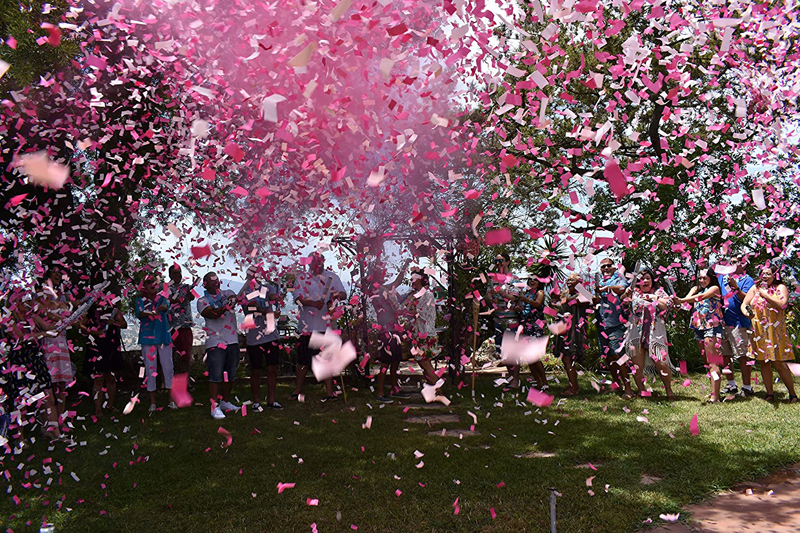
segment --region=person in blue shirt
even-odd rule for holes
[[[141,346],[146,372],[146,385],[150,398],[149,414],[156,410],[156,379],[158,362],[160,361],[164,379],[164,385],[166,389],[171,390],[173,376],[172,341],[169,329],[168,313],[170,305],[168,298],[161,294],[157,293],[155,277],[148,275],[141,284],[141,296],[135,299],[135,313],[140,321],[139,342]],[[172,401],[167,405],[171,409],[177,409],[177,405]]]
[[[624,294],[628,286],[627,282],[619,272],[610,258],[603,258],[600,263],[600,273],[597,277],[595,290],[596,300],[599,304],[596,316],[597,323],[599,355],[610,372],[616,387],[622,390],[624,399],[632,399],[632,394],[627,363],[620,365],[616,362],[625,354],[624,341],[627,330],[623,307]]]
[[[722,391],[723,395],[738,394],[738,390],[733,369],[733,360],[738,358],[741,370],[743,387],[740,396],[748,397],[754,394],[751,384],[752,366],[748,364],[750,360],[748,354],[750,340],[749,333],[751,322],[741,311],[741,306],[748,291],[754,285],[754,281],[746,272],[746,264],[740,259],[735,257],[728,260],[729,265],[737,268],[733,274],[722,274],[718,276],[724,305],[724,315],[725,331],[722,344],[722,352],[724,360],[723,374],[727,377],[728,383]]]

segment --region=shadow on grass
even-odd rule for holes
[[[558,532],[617,532],[638,530],[644,519],[680,509],[715,492],[800,459],[795,443],[800,409],[782,405],[777,409],[753,400],[722,405],[700,405],[696,385],[680,393],[688,399],[664,405],[652,400],[622,401],[615,396],[591,394],[542,410],[514,401],[525,397],[502,393],[488,380],[479,381],[477,405],[468,398],[469,391],[448,390],[455,403],[441,411],[460,415],[461,423],[436,424],[435,428],[469,428],[475,413],[481,435],[462,439],[430,436],[428,424],[409,424],[401,406],[377,406],[367,391],[349,392],[349,404],[287,403],[284,411],[232,416],[218,422],[208,417],[207,406],[146,416],[140,408],[117,424],[107,420],[77,432],[88,446],[50,452],[39,446],[19,457],[5,458],[1,467],[9,472],[12,489],[2,504],[6,523],[22,530],[46,516],[61,530],[140,531],[152,530],[309,531],[312,522],[321,530],[383,531],[546,531],[549,524],[548,486],[557,487],[562,494],[558,502]],[[43,458],[65,467],[59,475],[43,475]],[[700,436],[690,436],[688,426],[695,412],[700,419]],[[220,425],[233,435],[233,445],[224,449]],[[295,487],[277,495],[277,483],[296,483]],[[524,457],[537,450],[555,453],[553,457]],[[643,474],[662,479],[650,485],[641,484]],[[287,397],[291,385],[281,385],[278,397]],[[361,429],[368,415],[373,417],[372,430]],[[206,390],[199,385],[194,398],[203,398]],[[23,504],[15,506],[10,496],[19,495]],[[63,498],[63,509],[55,513],[54,504]],[[590,462],[597,470],[575,467]],[[74,482],[69,473],[75,471],[82,481]],[[459,515],[453,514],[456,497],[459,501]]]

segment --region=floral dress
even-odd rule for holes
[[[48,368],[50,372],[53,383],[71,383],[74,379],[74,372],[71,360],[69,346],[67,338],[66,330],[49,332],[41,338],[40,343],[41,350],[43,354]],[[55,293],[50,290],[44,290],[41,295],[42,299],[49,302],[65,302],[64,297],[57,297]],[[65,318],[69,317],[69,312],[65,310],[59,313]]]
[[[695,302],[694,309],[691,319],[691,327],[697,331],[702,331],[721,327],[724,323],[724,311],[722,299],[717,296]]]
[[[416,360],[428,359],[438,354],[436,331],[435,327],[436,317],[436,303],[432,292],[427,287],[414,294],[409,295],[405,302],[405,315],[408,320],[413,353]]]
[[[628,349],[639,347],[646,348],[650,357],[653,361],[670,362],[669,357],[667,335],[665,323],[665,317],[668,309],[662,309],[657,305],[660,299],[669,299],[669,295],[660,287],[651,293],[644,293],[638,289],[634,290],[631,299],[631,313],[628,325],[625,344]]]
[[[544,336],[544,331],[542,325],[546,323],[544,312],[544,303],[537,307],[525,302],[522,308],[521,320],[524,328],[524,334],[527,336],[540,337]],[[531,300],[535,300],[540,291],[533,292],[529,291],[524,295]]]
[[[786,314],[785,309],[777,309],[771,306],[757,291],[751,305],[753,311],[750,356],[758,361],[791,361],[795,359],[792,346],[789,341],[786,326]],[[770,287],[767,291],[770,296],[777,294],[777,287]]]

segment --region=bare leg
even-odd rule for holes
[[[297,365],[296,374],[297,372],[296,381],[296,387],[293,394],[298,395],[302,393],[302,388],[306,376],[308,371],[308,366],[302,365]]]
[[[98,419],[102,418],[103,389],[104,374],[99,374],[101,375],[96,375],[93,379],[93,397],[95,408],[95,415]]]
[[[707,363],[709,364],[712,392],[711,397],[711,401],[719,401],[722,377],[719,361],[721,357],[718,351],[718,346],[717,339],[713,338],[706,338],[704,341],[705,347],[705,351],[707,355]],[[717,379],[713,379],[716,373]]]
[[[324,382],[326,389],[326,396],[329,397],[334,397],[333,382],[333,378],[329,378],[324,380]]]
[[[790,395],[796,396],[793,381],[793,376],[791,372],[784,361],[776,361],[774,364],[777,371],[780,377],[784,384],[787,388]]]
[[[391,371],[390,378],[390,391],[394,392],[398,387],[398,374],[399,362],[393,362],[390,367]]]
[[[744,386],[751,386],[752,377],[751,379],[752,371],[752,366],[747,363],[751,360],[743,356],[739,358],[741,370],[742,377],[742,381]]]
[[[389,369],[389,365],[381,362],[381,366],[377,376],[376,390],[378,398],[385,396],[384,392],[384,388],[385,384],[386,374]]]
[[[260,377],[261,369],[251,369],[250,383],[251,393],[251,398],[253,403],[260,403]]]
[[[276,400],[275,395],[276,397],[277,371],[277,365],[268,365],[267,368],[268,400],[268,404],[272,405]]]
[[[225,401],[229,401],[229,398],[232,387],[232,381],[226,381],[228,382],[223,382],[221,386],[222,395],[222,399]]]
[[[51,439],[57,439],[61,437],[61,433],[59,423],[59,415],[54,391],[51,389],[46,392],[45,401],[45,406],[47,417],[47,430],[46,428],[47,436]]]
[[[645,356],[643,349],[637,345],[634,350],[632,358],[634,366],[634,380],[638,389],[640,394],[646,390],[644,374]]]
[[[543,363],[540,361],[536,361],[536,362],[529,364],[529,366],[537,384],[537,387],[540,389],[547,386],[547,379],[545,369]]]
[[[423,371],[423,374],[427,382],[431,385],[435,384],[438,380],[438,378],[429,359],[423,359],[417,362]]]
[[[669,367],[665,361],[656,361],[655,364],[665,388],[666,393],[668,400],[674,400],[674,395],[671,386],[671,371]]]
[[[614,361],[610,366],[612,369],[616,368],[616,373],[619,381],[618,382],[623,389],[623,396],[625,399],[629,399],[633,397],[629,376],[629,372],[627,364],[619,365]]]
[[[563,394],[568,395],[574,395],[578,393],[579,389],[578,385],[577,372],[575,368],[571,357],[563,356],[562,359],[565,369],[570,385],[569,389]]]
[[[507,367],[509,371],[511,378],[509,385],[512,388],[518,388],[520,385],[519,381],[519,377],[521,365],[516,365]]]
[[[773,395],[773,378],[772,363],[768,361],[761,361],[761,373],[764,386],[768,396]]]
[[[67,392],[65,383],[54,384],[57,392],[57,409],[59,415],[63,415],[66,409]]]
[[[150,393],[149,391],[150,403],[151,405],[155,405],[156,403],[156,393],[155,391],[151,391]]]
[[[113,373],[108,372],[104,374],[104,379],[107,397],[107,407],[114,412],[115,408],[114,407],[116,391],[116,379]]]
[[[218,403],[219,403],[219,383],[211,382],[209,384],[209,396],[211,401],[212,407]],[[154,402],[154,395],[153,393],[153,404]]]

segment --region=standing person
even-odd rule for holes
[[[600,275],[594,291],[599,298],[599,306],[597,315],[598,335],[598,344],[600,356],[610,371],[614,381],[623,391],[623,398],[630,399],[632,395],[627,364],[619,365],[617,362],[623,354],[626,331],[623,314],[623,296],[626,291],[628,284],[615,266],[612,260],[605,257],[600,263]]]
[[[294,289],[294,298],[299,307],[296,381],[296,387],[289,400],[297,400],[302,392],[302,388],[313,357],[320,352],[309,347],[310,336],[314,332],[324,333],[329,328],[329,309],[335,305],[338,301],[346,298],[344,287],[339,277],[331,271],[325,269],[325,260],[321,253],[316,252],[311,254],[308,272],[301,275],[296,279]],[[332,377],[325,380],[326,394],[322,401],[334,401],[338,399],[334,393]]]
[[[107,394],[107,408],[113,412],[117,411],[114,406],[116,387],[116,373],[122,370],[123,362],[121,347],[121,330],[127,328],[128,324],[118,306],[96,302],[88,311],[80,327],[86,336],[84,369],[93,379],[93,398],[95,406],[95,415],[98,420],[103,417],[103,398]]]
[[[754,392],[751,385],[751,377],[752,369],[749,363],[749,350],[751,321],[741,310],[744,299],[750,289],[754,284],[754,280],[745,272],[745,262],[737,258],[732,258],[728,261],[731,266],[737,267],[733,274],[720,275],[718,279],[724,304],[724,325],[725,333],[722,344],[722,351],[725,368],[722,372],[727,375],[728,383],[721,393],[725,395],[739,392],[735,380],[733,360],[738,359],[741,371],[743,384],[740,396],[745,397],[752,396]]]
[[[164,296],[156,292],[156,279],[151,275],[147,275],[141,284],[141,296],[135,299],[135,312],[140,321],[139,342],[141,346],[146,372],[146,386],[150,399],[149,413],[153,413],[156,409],[157,370],[159,361],[161,365],[165,388],[170,390],[172,385],[173,373],[172,346],[167,315],[170,307],[169,300]],[[177,409],[177,405],[171,400],[167,407],[171,409]]]
[[[627,328],[625,344],[632,353],[632,357],[635,367],[635,380],[641,393],[644,389],[644,379],[645,355],[649,356],[655,364],[664,385],[667,397],[671,401],[675,399],[671,386],[671,369],[669,363],[668,344],[665,320],[666,313],[673,301],[658,283],[652,270],[647,267],[639,271],[637,286],[628,292],[631,299],[631,313]],[[625,395],[630,398],[630,385]]]
[[[712,390],[710,398],[711,404],[720,401],[720,392],[722,376],[721,369],[723,361],[720,351],[720,347],[724,332],[723,326],[724,322],[722,298],[718,279],[712,268],[707,268],[700,271],[697,283],[684,298],[674,297],[674,301],[681,304],[686,303],[695,304],[691,320],[691,326],[695,331],[695,338],[709,368]]]
[[[390,395],[401,399],[410,397],[407,393],[398,390],[398,374],[399,365],[402,360],[402,347],[399,336],[403,333],[403,328],[399,324],[399,317],[401,309],[396,290],[402,282],[406,269],[411,260],[406,260],[402,266],[396,278],[392,282],[384,284],[386,277],[386,270],[385,265],[381,260],[377,260],[371,272],[369,288],[372,292],[369,299],[376,313],[376,319],[378,330],[378,358],[382,366],[377,376],[376,391],[376,400],[383,403],[390,403],[394,401],[384,394],[386,374],[390,373]]]
[[[411,321],[408,330],[412,346],[412,354],[419,365],[428,384],[433,385],[439,380],[435,372],[430,359],[438,353],[436,326],[436,303],[434,295],[429,286],[429,277],[421,269],[412,272],[412,292],[405,301],[406,314]]]
[[[44,320],[53,325],[53,329],[41,337],[40,346],[50,372],[55,393],[59,415],[63,414],[66,408],[67,388],[74,380],[74,373],[67,338],[66,328],[60,331],[54,330],[57,324],[68,317],[71,309],[64,286],[64,274],[60,267],[52,267],[45,272],[41,289],[36,304],[37,315],[41,315]]]
[[[197,280],[193,279],[192,284],[182,283],[182,273],[179,264],[173,264],[169,269],[169,298],[170,302],[169,321],[175,354],[177,358],[177,373],[188,373],[191,366],[193,342],[193,335],[192,328],[194,324],[191,311],[191,303],[195,297],[192,289],[197,284]]]
[[[275,284],[260,280],[257,267],[250,267],[247,272],[245,283],[239,295],[245,315],[252,317],[252,326],[246,332],[247,352],[250,365],[250,379],[253,409],[261,412],[260,397],[260,383],[261,369],[266,365],[268,390],[267,407],[277,410],[282,409],[282,405],[276,401],[277,369],[280,350],[280,335],[277,325],[280,312],[278,288]]]
[[[752,335],[750,347],[751,357],[761,362],[762,379],[767,393],[765,401],[774,401],[773,378],[772,366],[774,366],[789,392],[789,403],[797,403],[798,399],[795,392],[792,373],[785,362],[795,360],[793,348],[789,341],[786,328],[786,308],[788,304],[788,288],[778,280],[777,267],[767,264],[761,268],[758,284],[750,288],[742,305],[742,312],[752,320]]]
[[[40,346],[40,339],[45,332],[53,329],[54,325],[48,322],[39,315],[30,301],[24,301],[21,291],[13,290],[4,299],[0,322],[5,339],[8,344],[7,368],[3,369],[4,378],[9,382],[5,392],[11,397],[10,405],[17,410],[19,427],[21,431],[23,417],[27,408],[32,405],[33,398],[43,392],[44,398],[38,401],[35,407],[44,404],[47,421],[43,424],[45,436],[51,440],[60,440],[62,436],[60,427],[56,396],[53,386],[51,374]]]
[[[570,387],[562,394],[566,396],[574,396],[578,394],[579,390],[577,371],[575,365],[585,357],[587,338],[587,310],[592,303],[580,301],[577,287],[580,282],[580,278],[577,273],[571,273],[566,280],[567,290],[561,293],[558,308],[558,318],[566,322],[566,331],[562,334],[556,336],[554,344],[554,355],[562,360],[569,381]]]
[[[493,310],[493,318],[495,334],[494,338],[496,350],[501,354],[503,337],[506,331],[514,332],[520,324],[520,310],[518,298],[520,292],[517,286],[522,282],[510,272],[510,257],[508,253],[502,252],[496,255],[495,260],[496,272],[488,274],[490,279],[486,296],[487,302]],[[520,384],[519,379],[520,365],[507,365],[511,379],[508,385],[513,388],[519,388]]]
[[[544,336],[544,327],[546,324],[544,312],[544,307],[545,295],[541,282],[537,277],[531,276],[526,283],[526,291],[519,295],[518,299],[522,302],[521,319],[524,335],[531,337],[540,337]],[[542,361],[539,360],[533,363],[529,363],[530,370],[537,383],[537,388],[542,391],[548,389],[546,373]]]
[[[209,272],[203,277],[204,295],[197,302],[198,311],[205,320],[205,331],[207,336],[205,344],[209,381],[209,392],[211,403],[211,416],[216,419],[225,418],[224,411],[238,411],[239,407],[230,402],[229,398],[239,361],[239,351],[237,322],[235,311],[237,296],[232,290],[220,288],[220,280],[214,272]]]

